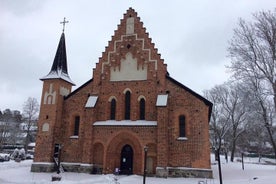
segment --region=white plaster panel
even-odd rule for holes
[[[134,59],[132,55],[130,52],[126,54],[126,59],[122,59],[121,61],[121,65],[120,70],[117,66],[116,68],[112,67],[111,66],[110,73],[110,80],[113,81],[127,81],[146,80],[147,78],[147,65],[141,66],[137,66],[137,60],[135,57]]]
[[[46,104],[55,104],[56,94],[55,90],[54,92],[53,89],[53,84],[50,84],[50,86],[49,91],[46,91],[44,95],[43,103]]]
[[[49,131],[49,123],[44,123],[42,126],[42,132],[46,132]]]
[[[69,89],[68,89],[64,87],[60,87],[60,95],[65,96],[67,96],[69,93]]]
[[[108,57],[107,61],[103,61],[102,68],[101,72],[104,73],[104,67],[105,65],[109,65],[111,62],[110,56],[115,53],[117,52],[116,45],[122,42],[124,38],[130,36],[128,35],[122,35],[120,39],[121,40],[115,40],[114,43],[114,50],[109,52],[108,53]],[[149,54],[148,60],[144,62],[146,62],[146,63],[150,62],[154,62],[155,66],[155,70],[157,70],[157,60],[152,60],[151,57],[151,52],[153,52],[149,49],[145,48],[145,40],[142,38],[138,38],[137,34],[131,34],[135,36],[135,40],[140,41],[142,41],[142,50],[148,52]],[[113,68],[115,71],[118,67],[117,68]]]
[[[126,30],[126,34],[134,34],[134,18],[132,17],[128,18],[127,17]]]

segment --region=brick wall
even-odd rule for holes
[[[170,146],[170,153],[171,155],[169,165],[172,166],[178,166],[180,165],[188,167],[203,168],[210,169],[210,158],[209,135],[209,131],[208,116],[209,108],[204,102],[193,95],[186,90],[178,86],[171,82],[168,82],[168,87],[170,90],[170,98],[169,102],[170,114],[169,122]],[[180,115],[184,115],[186,119],[186,128],[187,140],[178,140],[179,132],[178,119]]]
[[[63,132],[61,128],[63,105],[63,97],[60,93],[60,88],[63,87],[71,91],[72,85],[69,83],[60,79],[53,79],[49,80],[45,80],[43,83],[43,88],[42,92],[41,103],[38,125],[38,131],[36,141],[36,148],[34,162],[52,162],[53,158],[53,149],[55,143],[60,143],[60,139]],[[52,100],[45,100],[45,94],[53,91],[53,96],[51,96]],[[49,128],[47,131],[43,130],[43,125],[49,124]]]

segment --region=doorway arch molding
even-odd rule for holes
[[[121,154],[122,148],[126,145],[130,145],[133,150],[133,173],[136,174],[142,174],[142,167],[143,161],[142,157],[143,153],[142,154],[143,148],[142,150],[143,147],[140,141],[137,136],[130,131],[120,131],[109,140],[107,146],[106,155],[106,159],[104,164],[104,168],[106,173],[113,173],[115,170],[115,168],[120,168]]]

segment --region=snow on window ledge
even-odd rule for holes
[[[127,120],[118,121],[114,120],[109,120],[105,121],[98,121],[93,123],[93,126],[157,126],[157,122],[155,121],[138,120],[135,121]]]
[[[184,141],[184,140],[188,140],[188,138],[186,137],[178,137],[177,140]]]
[[[78,139],[80,137],[78,136],[70,136],[70,139]]]

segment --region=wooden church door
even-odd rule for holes
[[[133,173],[133,150],[131,146],[130,145],[126,145],[122,148],[121,153],[121,161],[120,170],[120,174],[126,174],[128,175]]]

